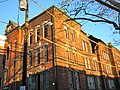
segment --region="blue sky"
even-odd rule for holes
[[[0,0],[0,17],[0,21],[7,22],[10,20],[14,21],[14,22],[18,23],[18,20],[20,24],[23,24],[24,23],[25,13],[25,12],[20,11],[19,8],[19,0],[7,0],[6,1],[6,2],[2,2],[1,4],[1,1],[5,1],[6,0],[3,0]],[[89,23],[84,24],[82,28],[82,30],[86,32],[88,34],[94,35],[96,37],[103,40],[105,43],[112,42],[113,42],[112,35],[113,31],[115,31],[113,27],[111,26],[113,25],[109,25],[104,23],[93,23],[89,22]],[[29,0],[29,19],[33,18],[36,15],[42,12],[43,11],[45,11],[38,6],[31,0]],[[48,8],[53,5],[58,5],[58,1],[59,2],[63,0],[34,0],[37,2],[42,6],[47,9]],[[6,24],[0,22],[0,34],[4,34],[5,28],[6,28]],[[120,46],[114,46],[116,47],[120,49]]]

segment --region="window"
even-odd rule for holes
[[[78,73],[80,74],[80,84],[81,90],[86,90],[87,84],[86,80],[86,76],[85,72]]]
[[[44,27],[43,36],[44,38],[48,37],[48,26],[45,22]]]
[[[73,89],[73,78],[72,71],[68,69],[67,71],[68,75],[68,78],[69,90]]]
[[[6,60],[10,59],[9,58],[10,51],[9,53],[10,49],[10,47],[8,45],[7,50],[7,55]]]
[[[74,42],[75,36],[74,30],[71,30],[71,35],[73,43]]]
[[[88,59],[87,58],[88,64],[88,69],[91,69],[91,62],[90,61],[92,60]]]
[[[108,79],[108,85],[109,89],[115,89],[116,88],[115,85],[114,81],[112,79]]]
[[[33,56],[32,55],[32,51],[29,51],[29,61],[30,59],[29,63],[31,67],[32,66],[32,62]]]
[[[28,79],[28,90],[38,90],[38,76],[36,75],[30,75]]]
[[[91,69],[91,60],[85,57],[84,58],[84,62],[86,70],[87,69]]]
[[[65,34],[65,38],[68,39],[68,32],[69,34],[67,26],[64,26]]]
[[[34,34],[30,33],[30,46],[32,44],[33,40],[33,35]]]
[[[96,76],[97,86],[99,90],[104,90],[102,88],[102,84],[101,80],[99,76]]]
[[[40,48],[37,48],[36,52],[37,54],[37,64],[41,63],[40,62]]]
[[[49,75],[49,71],[47,70],[43,72],[43,83],[44,87],[43,85],[44,89],[45,90],[49,90],[49,86],[50,88],[49,83],[49,78],[50,80]]]
[[[104,51],[102,51],[103,55],[103,59],[108,60],[109,60],[109,56],[108,52]]]
[[[87,58],[85,56],[84,59],[85,68],[88,68],[87,62]]]
[[[106,73],[112,74],[111,67],[110,66],[106,66]]]
[[[17,48],[17,42],[15,40],[14,45],[14,50],[18,49]]]
[[[67,52],[66,50],[67,54],[67,60],[70,61],[70,51],[68,47],[67,48]]]
[[[82,40],[82,47],[83,51],[89,52],[88,51],[88,43]]]
[[[77,58],[77,52],[76,48],[73,47],[73,52],[75,63],[78,63]]]
[[[46,45],[48,44],[44,45],[44,57],[46,63],[48,60],[48,45]]]
[[[90,76],[87,77],[88,87],[90,89],[95,89],[95,84],[94,77]]]
[[[79,76],[79,72],[77,70],[75,73],[75,77],[76,89],[79,90],[80,88]]]
[[[94,70],[97,71],[99,70],[98,63],[99,62],[94,61]]]
[[[14,70],[16,67],[16,60],[14,60]]]
[[[39,34],[40,36],[40,27],[38,25],[36,28],[36,33],[37,35],[36,38],[37,43],[40,39]]]

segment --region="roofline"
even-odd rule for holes
[[[39,14],[33,17],[33,18],[28,21],[29,23],[36,19],[37,18],[42,15],[47,11],[48,11],[53,8],[55,8],[62,13],[69,18],[72,18],[70,16],[63,12],[54,5],[52,5],[52,6],[45,10]],[[81,24],[74,20],[73,21],[75,22],[81,26],[83,26]],[[20,27],[24,27],[25,26],[25,22],[24,24]]]

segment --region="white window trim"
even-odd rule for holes
[[[68,29],[68,27],[66,26],[64,26],[65,34],[65,39],[69,40],[68,39],[69,35],[67,34],[69,34]]]
[[[36,35],[35,38],[35,42],[37,42],[37,31],[40,30],[40,25],[38,25],[35,27],[35,31]]]
[[[29,33],[28,38],[28,45],[30,45],[30,37],[31,33]],[[30,29],[30,32],[34,31],[32,30],[34,29]]]

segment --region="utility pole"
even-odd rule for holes
[[[24,35],[24,45],[23,58],[23,66],[22,79],[22,86],[19,88],[22,90],[26,90],[26,84],[27,70],[27,52],[28,40],[27,42],[28,36],[28,29],[29,31],[28,22],[28,0],[19,0],[21,1],[20,4],[21,5],[20,10],[25,11],[25,22]]]

